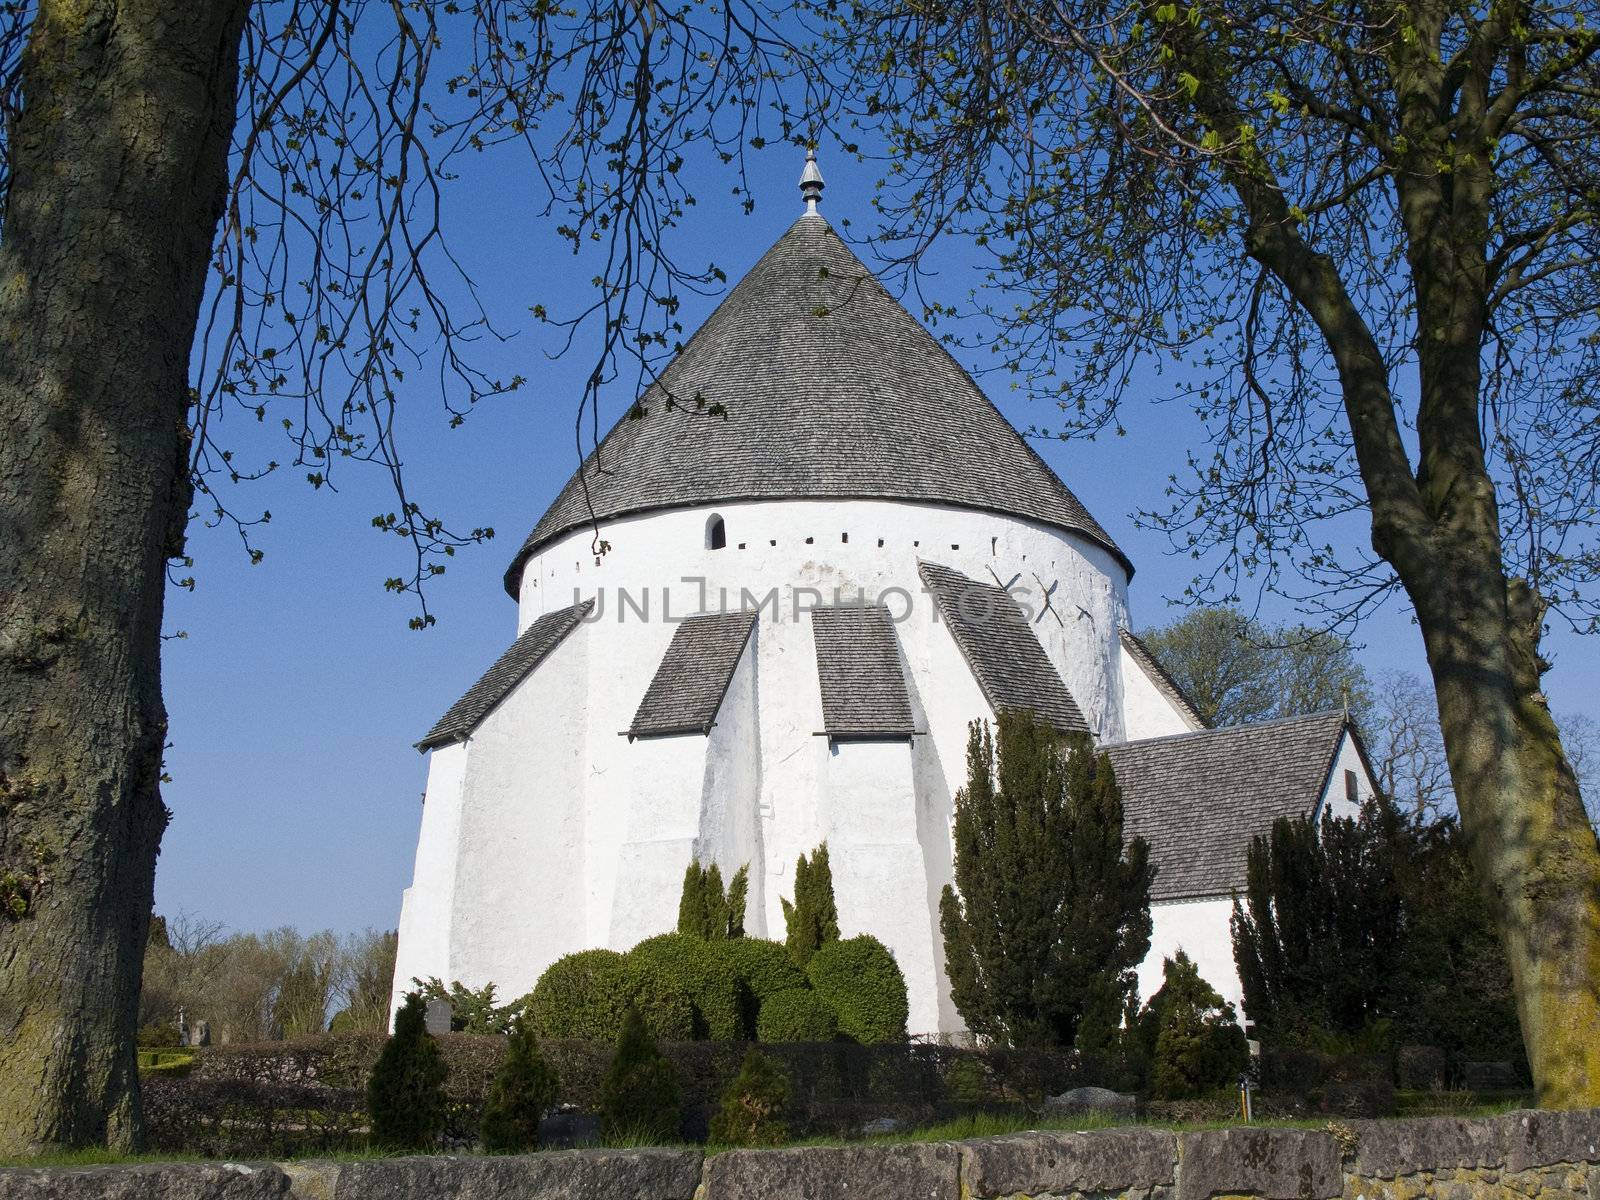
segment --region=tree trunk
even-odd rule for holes
[[[1543,612],[1522,580],[1506,581],[1498,562],[1479,557],[1406,583],[1419,614],[1436,689],[1445,745],[1463,824],[1479,881],[1489,895],[1512,970],[1522,1032],[1541,1107],[1566,1108],[1600,1105],[1600,849],[1539,683],[1538,634]]]
[[[158,676],[165,561],[180,548],[189,500],[187,453],[188,364],[212,241],[224,200],[245,0],[41,0],[22,67],[23,108],[10,133],[12,180],[0,249],[0,737],[0,1105],[0,1154],[97,1143],[131,1147],[140,1135],[133,1037],[156,854],[166,817],[158,786],[166,726]]]

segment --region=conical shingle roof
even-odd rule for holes
[[[1108,549],[1131,572],[1131,565],[1105,531],[938,342],[888,293],[821,216],[807,213],[790,228],[731,292],[642,398],[646,417],[620,420],[585,463],[593,515],[602,520],[659,509],[761,499],[880,498],[962,506],[1027,518],[1077,533]],[[590,520],[581,479],[575,474],[528,537],[506,574],[506,587],[515,597],[522,563],[530,553]],[[696,411],[697,401],[726,408],[725,418]],[[669,394],[681,410],[666,409]]]

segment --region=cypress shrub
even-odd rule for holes
[[[839,940],[838,918],[827,846],[825,841],[815,849],[809,861],[805,855],[799,856],[796,864],[794,901],[781,900],[786,926],[786,944],[798,964],[804,968],[820,946]]]
[[[752,1048],[746,1054],[739,1073],[723,1095],[721,1107],[710,1123],[710,1138],[713,1143],[736,1146],[768,1146],[781,1144],[788,1137],[783,1115],[789,1092],[787,1079],[778,1064]]]
[[[410,992],[396,1017],[394,1033],[387,1041],[368,1078],[367,1097],[372,1144],[385,1149],[405,1151],[427,1151],[434,1148],[446,1122],[444,1084],[448,1072],[435,1039],[425,1029],[425,1004],[419,993]]]
[[[679,1083],[676,1068],[660,1053],[637,1007],[628,1005],[615,1053],[602,1083],[600,1113],[601,1137],[610,1144],[638,1141],[657,1144],[676,1138],[679,1124]]]
[[[805,1042],[829,1042],[836,1038],[839,1028],[838,1016],[823,998],[809,988],[801,987],[775,993],[761,1003],[757,1024],[758,1041],[772,1043]]]
[[[905,981],[891,952],[878,940],[868,935],[861,935],[825,944],[812,955],[806,971],[814,991],[837,1013],[840,1034],[863,1044],[905,1040],[908,1005]]]
[[[722,949],[731,942],[713,942],[682,933],[670,933],[656,936],[637,944],[627,955],[635,966],[653,975],[646,989],[651,995],[680,994],[689,997],[694,1009],[690,1034],[694,1039],[739,1040],[744,1032],[740,999],[740,979],[733,961]],[[646,1021],[661,1038],[683,1040],[663,1031],[664,1022],[653,1020],[646,1011]]]
[[[719,866],[713,864],[704,867],[692,860],[686,868],[680,898],[677,932],[713,941],[743,938],[748,889],[748,864],[741,866],[729,881],[725,891]]]
[[[485,1149],[497,1152],[520,1152],[537,1148],[539,1123],[545,1111],[555,1103],[559,1087],[558,1072],[542,1057],[532,1025],[528,1020],[519,1017],[513,1025],[505,1058],[487,1090],[479,1133]]]
[[[1182,950],[1164,962],[1164,984],[1151,998],[1138,1018],[1137,1034],[1151,1067],[1150,1083],[1152,1095],[1165,1100],[1193,1099],[1232,1086],[1248,1065],[1249,1053],[1244,1031],[1236,1021],[1234,1008],[1200,976],[1195,965]]]

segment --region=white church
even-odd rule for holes
[[[1354,728],[1340,712],[1212,731],[1130,631],[1128,557],[949,354],[880,284],[817,211],[823,181],[812,159],[800,183],[807,210],[743,278],[538,520],[504,577],[517,609],[517,637],[419,743],[431,759],[413,878],[402,902],[395,993],[430,975],[519,997],[557,957],[594,946],[621,950],[672,927],[688,861],[751,868],[747,932],[780,939],[796,856],[828,843],[843,934],[870,933],[891,948],[908,982],[911,1033],[960,1032],[945,974],[937,903],[952,874],[952,798],[963,782],[969,722],[1024,707],[1063,731],[1085,731],[1112,758],[1124,796],[1127,834],[1146,838],[1155,864],[1152,947],[1139,975],[1145,997],[1160,985],[1162,961],[1182,947],[1230,1001],[1241,1001],[1228,928],[1231,890],[1243,887],[1247,843],[1280,816],[1349,809],[1374,789]]]

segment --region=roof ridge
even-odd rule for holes
[[[1328,709],[1314,712],[1221,726],[1138,739],[1125,739],[1121,741],[1102,743],[1097,749],[1104,750],[1115,748],[1135,747],[1240,733],[1257,730],[1274,728],[1321,719],[1338,718],[1341,725],[1350,723],[1348,716],[1341,709]]]

